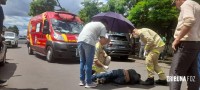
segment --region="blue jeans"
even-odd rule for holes
[[[92,73],[92,67],[94,56],[95,50],[95,46],[90,45],[84,42],[78,42],[78,47],[80,58],[80,80],[83,81],[84,81],[88,84],[92,83],[91,77]],[[86,76],[86,80],[85,78]]]

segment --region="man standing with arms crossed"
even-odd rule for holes
[[[178,77],[183,76],[187,78],[188,77],[195,77],[194,81],[192,80],[187,80],[188,90],[199,90],[200,81],[199,78],[197,68],[197,56],[200,49],[200,5],[196,2],[192,0],[175,0],[176,6],[179,10],[180,8],[180,14],[178,19],[178,23],[175,31],[174,36],[175,39],[172,44],[172,48],[173,48],[175,52],[173,58],[172,65],[171,63],[170,76],[173,77]],[[170,90],[182,90],[180,89],[181,85],[181,81],[171,81],[170,84]]]

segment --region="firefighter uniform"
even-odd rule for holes
[[[95,48],[96,48],[94,58],[94,65],[93,63],[92,70],[96,71],[94,72],[96,73],[105,72],[106,71],[103,67],[99,67],[99,66],[95,64],[95,61],[98,60],[104,65],[108,66],[109,65],[111,60],[110,56],[108,56],[104,50],[102,44],[101,46],[100,42],[97,42]]]
[[[139,34],[141,41],[145,43],[145,46],[144,50],[149,53],[146,56],[145,63],[146,61],[146,66],[148,74],[148,78],[153,78],[154,76],[154,70],[158,75],[160,80],[166,80],[166,78],[165,74],[161,68],[158,64],[158,59],[160,54],[164,49],[165,44],[161,38],[157,33],[150,29],[146,28],[143,28],[138,30],[139,32]]]

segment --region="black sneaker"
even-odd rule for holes
[[[2,84],[6,82],[6,80],[0,80],[0,84]]]
[[[161,80],[159,79],[155,81],[156,84],[161,85],[167,86],[167,80]]]
[[[147,78],[146,81],[140,83],[143,85],[154,85],[154,78]]]

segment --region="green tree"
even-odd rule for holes
[[[193,0],[195,1],[200,4],[200,0]]]
[[[110,11],[119,13],[125,16],[129,15],[128,14],[128,11],[139,1],[141,0],[108,0],[108,2],[106,4],[105,3],[101,9],[102,12],[105,12]]]
[[[33,16],[40,14],[46,11],[54,11],[54,8],[57,4],[58,3],[54,0],[33,0],[30,4],[30,13],[29,11],[28,15]]]
[[[13,26],[9,26],[7,30],[8,31],[10,31],[16,33],[18,36],[19,34],[19,30],[17,26],[15,25]]]
[[[79,11],[79,15],[82,20],[86,23],[90,21],[91,21],[92,16],[96,15],[96,14],[100,13],[100,9],[103,4],[102,2],[99,2],[99,0],[85,0],[80,4],[82,4],[84,8]]]
[[[134,23],[136,27],[147,27],[152,29],[159,33],[165,35],[166,33],[168,37],[171,37],[172,35],[172,29],[175,28],[175,25],[177,21],[178,13],[178,12],[174,6],[171,6],[171,0],[145,0],[138,2],[130,11],[128,18],[130,21]]]

